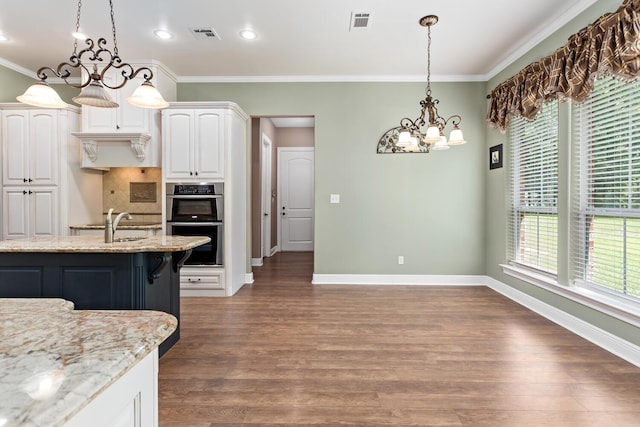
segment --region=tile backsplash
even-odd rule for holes
[[[162,203],[161,190],[161,168],[112,168],[103,174],[103,205],[105,212],[110,208],[114,208],[115,212],[126,211],[135,216],[133,221],[161,221]],[[150,190],[155,182],[155,198]],[[135,191],[132,198],[131,190],[132,186]]]

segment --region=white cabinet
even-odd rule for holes
[[[163,127],[164,163],[166,179],[182,181],[187,180],[220,179],[224,178],[224,110],[216,109],[188,109],[184,110],[164,110],[163,115]]]
[[[0,104],[2,167],[2,239],[68,234],[68,223],[90,223],[101,217],[102,207],[102,177],[80,169],[80,147],[72,132],[78,130],[80,121],[79,109],[74,107],[63,109],[39,109],[15,103]]]
[[[162,112],[163,136],[163,189],[167,182],[215,182],[224,184],[223,242],[224,266],[200,266],[186,265],[181,270],[181,296],[232,296],[242,287],[248,278],[247,239],[247,130],[249,117],[237,104],[230,102],[177,102]],[[162,217],[166,220],[166,210]]]
[[[114,90],[106,88],[107,92],[112,96],[113,100],[120,105],[116,108],[102,108],[86,106],[82,106],[82,125],[83,131],[90,132],[131,132],[150,133],[151,129],[150,124],[159,114],[158,110],[146,109],[134,106],[128,103],[127,100],[140,85],[145,80],[139,75],[124,86],[118,90]],[[120,83],[122,79],[116,81],[116,75],[118,70],[109,70],[112,72],[105,75],[105,82],[113,86]]]
[[[197,266],[184,266],[180,272],[180,282],[181,296],[225,296],[225,283],[224,268],[219,267]]]
[[[58,129],[58,112],[49,110],[4,110],[2,114],[2,141],[5,141],[2,148],[3,160],[3,185],[56,185],[58,181],[58,152],[60,148]]]
[[[82,167],[98,168],[121,167],[161,167],[161,115],[160,110],[136,107],[126,101],[144,81],[145,72],[141,71],[136,77],[117,90],[106,89],[112,97],[120,106],[116,108],[103,108],[82,106],[82,131],[76,134],[82,141],[84,151],[82,162]],[[134,69],[147,66],[153,73],[152,83],[167,101],[175,100],[176,94],[175,78],[159,63],[142,63],[130,62]],[[104,79],[106,83],[115,86],[124,81],[117,70],[109,70]]]
[[[52,236],[58,234],[58,189],[54,187],[43,187],[36,186],[23,188],[7,187],[3,188],[3,235],[5,239],[11,239],[35,236]]]
[[[126,373],[98,395],[85,407],[67,422],[63,427],[83,427],[87,426],[100,427],[158,427],[158,387],[157,383],[158,369],[158,350],[156,349],[140,361]]]

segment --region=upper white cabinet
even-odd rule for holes
[[[224,184],[223,242],[224,266],[195,265],[184,267],[181,271],[181,296],[232,296],[241,288],[247,278],[247,229],[247,143],[248,115],[234,102],[176,102],[162,112],[163,136],[163,189],[167,182],[216,182]],[[166,210],[162,218],[166,220]]]
[[[2,127],[3,185],[56,185],[58,181],[58,153],[60,145],[58,127],[58,112],[50,110],[3,110],[2,115]]]
[[[165,176],[167,180],[187,180],[224,179],[225,121],[225,109],[168,109],[163,112],[163,135]]]
[[[2,239],[68,234],[69,223],[90,223],[102,218],[102,177],[92,171],[83,170],[80,166],[81,154],[79,145],[72,133],[80,128],[80,108],[71,107],[64,109],[40,109],[17,103],[0,103],[2,167]]]
[[[112,97],[120,106],[116,108],[102,108],[86,106],[82,106],[82,126],[83,132],[104,132],[108,133],[129,132],[152,133],[151,123],[158,120],[153,120],[160,115],[157,110],[140,108],[130,105],[127,100],[133,93],[144,81],[143,75],[139,75],[118,90],[106,89]],[[118,81],[116,76],[120,70],[111,69],[105,76],[105,82],[112,86],[119,84],[122,80],[122,76]],[[154,75],[154,80],[157,70],[153,69]]]
[[[115,90],[107,89],[114,100],[120,105],[116,108],[103,108],[82,106],[82,131],[77,134],[81,141],[83,148],[82,166],[94,168],[125,167],[161,167],[161,114],[159,110],[136,107],[126,101],[144,81],[145,71],[141,71],[134,79],[126,83],[122,88]],[[153,72],[152,83],[168,102],[176,99],[176,88],[175,77],[159,63],[129,62],[134,68],[147,67]],[[107,84],[114,86],[122,82],[119,70],[111,69],[104,78]]]

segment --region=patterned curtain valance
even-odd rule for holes
[[[626,79],[633,79],[640,75],[640,0],[625,0],[615,13],[605,14],[593,23],[570,37],[567,44],[549,56],[527,66],[516,75],[497,86],[488,97],[491,101],[487,117],[488,125],[497,127],[503,133],[507,129],[511,117],[520,115],[527,119],[534,119],[545,101],[569,98],[578,102],[583,101],[592,90],[595,77],[607,74]]]

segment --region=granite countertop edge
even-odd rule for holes
[[[127,253],[150,252],[176,252],[189,250],[212,241],[208,236],[170,236],[162,235],[159,236],[133,237],[136,240],[105,243],[102,236],[47,236],[0,241],[0,253]],[[125,238],[125,234],[118,234],[115,238]]]
[[[0,374],[0,396],[3,402],[3,416],[8,422],[7,426],[61,426],[97,397],[107,388],[149,354],[177,328],[177,319],[168,313],[142,310],[74,310],[71,302],[60,299],[0,299],[0,318],[6,327],[0,330],[0,363],[5,367]],[[53,386],[50,395],[41,396],[42,390],[38,386],[45,376]]]

